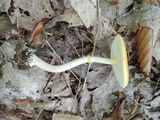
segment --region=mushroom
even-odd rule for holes
[[[117,35],[114,40],[111,47],[111,59],[115,59],[116,60],[116,64],[112,64],[113,69],[116,77],[122,87],[125,88],[128,84],[129,80],[129,76],[128,61],[126,49],[123,39],[120,35]]]
[[[111,47],[111,59],[107,58],[98,57],[92,56],[83,57],[78,59],[76,59],[70,62],[60,65],[57,66],[51,65],[42,60],[34,54],[31,54],[28,60],[29,65],[32,67],[32,66],[36,66],[46,71],[50,72],[54,72],[56,73],[65,71],[75,67],[82,64],[87,63],[91,63],[96,62],[94,63],[111,64],[113,67],[113,69],[116,77],[122,87],[124,88],[128,85],[129,79],[128,63],[126,50],[125,45],[123,39],[120,35],[117,35],[114,40]]]

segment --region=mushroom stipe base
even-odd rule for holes
[[[61,65],[55,66],[47,63],[38,57],[34,54],[31,54],[28,60],[29,65],[32,66],[36,66],[44,70],[49,72],[53,72],[57,73],[59,72],[63,72],[70,69],[82,64],[87,63],[95,63],[110,64],[112,65],[115,75],[118,81],[123,88],[124,88],[128,85],[129,79],[128,61],[127,56],[126,48],[122,37],[119,35],[117,35],[113,41],[111,48],[111,58],[106,58],[91,56],[83,57]]]

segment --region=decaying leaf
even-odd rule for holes
[[[6,38],[6,39],[10,37],[11,35],[11,30],[15,29],[15,26],[11,24],[11,23],[8,16],[4,14],[5,15],[1,15],[0,18],[0,38]]]
[[[84,48],[80,48],[76,50],[72,50],[70,53],[71,58],[73,59],[78,57],[78,55],[84,55],[88,55],[92,50],[93,49],[92,44],[87,44]],[[78,51],[78,54],[77,53]]]
[[[70,24],[69,25],[68,27],[80,26],[84,24],[83,23],[79,16],[78,15],[75,11],[71,11],[66,13],[65,13],[59,16],[58,16],[47,23],[45,27],[47,29],[51,28],[55,25],[56,25],[57,22],[61,22],[64,21]]]
[[[9,16],[12,23],[12,24],[16,24],[18,28],[23,28],[27,30],[33,30],[36,24],[40,21],[47,18],[52,18],[55,14],[55,12],[52,7],[52,2],[49,0],[41,1],[43,0],[13,0],[13,5],[14,9],[8,13]]]
[[[0,3],[0,12],[8,12],[8,10],[10,7],[11,0],[4,0],[6,1],[1,0]]]
[[[137,41],[137,45],[138,51],[137,50],[138,59],[139,63],[140,61],[140,67],[142,68],[143,72],[145,72],[148,76],[149,74],[151,69],[152,55],[153,38],[153,30],[151,28],[147,27],[143,27],[139,29],[136,35],[135,40]]]
[[[14,109],[9,109],[6,105],[2,104],[0,104],[0,119],[3,120],[9,119],[12,120],[10,119],[14,120],[27,119],[32,119],[34,115],[33,114],[33,113],[22,110]]]
[[[88,28],[94,24],[95,24],[97,18],[96,9],[97,9],[96,6],[97,8],[96,0],[91,0],[93,1],[87,0],[71,0],[71,4],[72,6],[78,14],[83,22],[87,28]]]
[[[138,10],[136,10],[131,14],[127,15],[124,17],[118,19],[117,21],[119,25],[126,26],[130,28],[136,28],[140,26],[147,26],[153,29],[154,30],[159,29],[160,27],[160,19],[157,18],[160,18],[160,7],[152,5],[142,4],[140,8],[135,8]]]
[[[56,97],[64,96],[62,97],[66,96],[69,96],[71,93],[72,92],[70,86],[70,82],[69,79],[70,79],[69,75],[70,77],[69,73],[62,73],[60,82],[59,80],[57,80],[53,81],[52,84],[51,92],[51,96],[53,97],[57,96]]]
[[[104,116],[104,119],[102,120],[125,120],[124,115],[123,109],[124,107],[125,100],[125,96],[123,92],[119,92],[119,99],[118,103],[115,107],[113,111],[108,115]]]
[[[159,48],[160,44],[160,40],[157,40],[153,49],[153,57],[157,60],[155,61],[160,61],[160,46]]]
[[[94,29],[92,30],[92,34],[95,36],[93,37],[98,36],[97,41],[98,41],[102,39],[105,37],[110,36],[113,31],[113,29],[110,25],[110,20],[103,16],[101,16],[101,20],[97,27],[98,27],[98,33],[96,29]],[[96,25],[93,25],[94,28],[96,28]]]
[[[160,4],[160,0],[142,0],[142,4],[143,3],[154,5],[159,5]]]
[[[159,103],[160,105],[160,96],[155,97],[154,95],[155,99],[154,97],[153,100],[150,101],[150,105],[143,105],[142,108],[143,112],[144,110],[145,115],[149,116],[148,117],[149,120],[149,118],[155,120],[159,120],[160,110]]]
[[[81,117],[73,115],[67,114],[53,114],[52,119],[53,120],[83,120]]]

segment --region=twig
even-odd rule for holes
[[[92,54],[91,56],[95,55],[94,54],[96,45],[97,39],[99,35],[99,30],[100,16],[100,9],[99,0],[96,0],[97,10],[96,14],[97,12],[97,18],[95,26],[95,33],[97,33],[94,38],[94,44]],[[86,75],[83,86],[83,87],[82,91],[85,87],[87,79],[87,75]],[[90,69],[92,63],[90,63],[88,67],[87,74],[89,73],[89,69]]]

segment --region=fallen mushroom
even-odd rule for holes
[[[113,69],[116,77],[122,87],[124,88],[128,85],[129,79],[128,62],[127,58],[126,49],[123,39],[120,35],[117,35],[114,40],[111,47],[111,59],[107,58],[98,57],[92,56],[83,57],[78,59],[76,59],[70,62],[57,66],[51,65],[47,63],[39,58],[34,54],[31,54],[28,60],[29,65],[32,66],[36,66],[46,71],[50,72],[54,72],[56,73],[65,71],[82,64],[87,63],[91,63],[96,62],[94,63],[111,64],[113,67]]]

